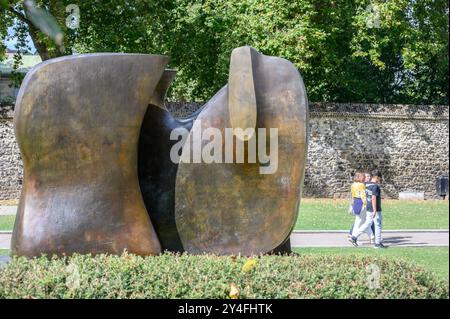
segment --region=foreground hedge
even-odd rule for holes
[[[144,258],[124,253],[121,257],[101,255],[94,257],[83,255],[75,255],[69,258],[41,258],[29,260],[24,258],[14,258],[7,266],[0,270],[0,298],[249,298],[448,298],[448,283],[430,273],[407,262],[383,258],[324,256],[265,256],[252,259],[244,257],[220,257],[208,255],[197,256],[164,254],[160,256]],[[381,274],[378,288],[369,288],[367,284],[367,266],[373,264],[380,268]]]

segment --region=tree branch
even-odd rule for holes
[[[34,27],[34,25],[25,15],[11,7],[10,6],[8,10],[20,20],[25,23],[28,27],[28,32],[38,53],[43,61],[47,60],[51,58],[48,51],[47,46],[39,41],[37,32],[39,31]]]
[[[15,15],[18,19],[28,24],[32,23],[27,19],[25,15],[11,7],[9,7],[8,11]]]

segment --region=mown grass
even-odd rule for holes
[[[441,278],[449,280],[449,247],[391,247],[387,249],[377,250],[370,248],[352,248],[344,247],[342,248],[294,248],[294,251],[302,255],[327,256],[354,256],[358,258],[363,257],[385,257],[394,260],[403,259],[409,261],[434,273]]]
[[[418,201],[383,200],[383,224],[384,229],[449,229],[449,206],[448,201],[432,200]],[[344,199],[302,199],[295,228],[297,230],[349,230],[355,218],[348,213],[349,201]]]
[[[16,215],[7,215],[3,216],[0,216],[0,231],[8,231],[12,230],[14,226],[15,216]]]
[[[449,229],[449,206],[448,201],[431,200],[423,201],[413,201],[383,200],[383,225],[385,230],[394,229]],[[348,207],[348,200],[338,199],[302,199],[300,207],[299,214],[295,227],[296,230],[345,230],[350,228],[355,218],[347,213]],[[0,216],[0,231],[5,231],[12,230],[14,225],[14,216]]]

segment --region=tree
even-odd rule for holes
[[[44,61],[45,60],[71,53],[70,49],[66,52],[63,45],[64,41],[70,37],[70,31],[66,28],[64,23],[65,17],[65,6],[64,1],[44,0],[36,1],[27,0],[23,1],[17,0],[2,0],[3,4],[1,8],[0,15],[4,22],[1,27],[2,34],[5,35],[6,31],[9,26],[13,26],[17,37],[29,34],[38,53]],[[23,51],[26,44],[19,42],[19,51]]]
[[[359,28],[352,41],[353,56],[365,59],[376,68],[376,76],[374,80],[379,84],[376,93],[380,98],[380,102],[406,103],[443,104],[449,104],[448,93],[449,78],[448,73],[449,49],[448,31],[449,23],[448,17],[449,11],[449,3],[445,0],[400,0],[396,1],[374,1],[380,13],[380,28],[364,28],[368,12],[363,12],[356,18],[354,24]]]
[[[63,36],[60,45],[54,41],[56,32],[42,32],[38,24],[30,20],[22,1],[10,0],[1,13],[0,36],[5,38],[6,28],[16,21],[17,35],[28,31],[43,59],[76,52],[121,52],[166,54],[171,56],[170,67],[178,69],[178,73],[169,97],[178,100],[206,100],[227,82],[229,58],[232,48],[249,44],[265,54],[280,56],[290,60],[298,67],[305,81],[310,100],[337,102],[404,103],[448,104],[448,17],[449,9],[447,0],[398,0],[394,1],[376,0],[243,0],[91,0],[42,0],[36,1],[36,7],[54,16]],[[79,6],[81,15],[80,27],[73,31],[65,26],[66,6],[72,3]]]
[[[311,101],[389,103],[425,103],[448,104],[448,2],[441,0],[416,1],[412,0],[387,1],[349,0],[330,1],[326,0],[237,0],[224,2],[213,0],[199,1],[177,0],[174,7],[177,18],[171,30],[174,41],[170,51],[183,79],[180,84],[174,88],[175,96],[188,96],[205,99],[226,83],[229,57],[232,48],[247,44],[266,54],[284,57],[293,62],[302,73]]]

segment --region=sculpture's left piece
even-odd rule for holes
[[[144,205],[139,186],[137,170],[137,151],[140,129],[148,104],[168,62],[168,57],[159,55],[115,54],[106,53],[71,56],[50,60],[40,64],[29,72],[23,82],[17,99],[15,113],[15,131],[24,164],[24,181],[11,246],[12,254],[26,256],[81,253],[104,253],[119,254],[125,250],[135,254],[148,255],[161,253],[161,246]]]

